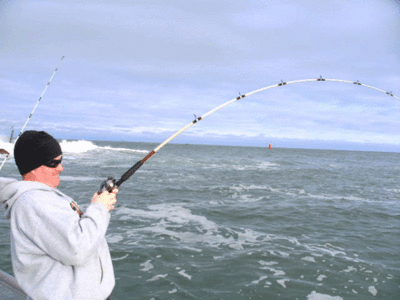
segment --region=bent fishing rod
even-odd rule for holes
[[[318,81],[325,82],[323,81],[339,82],[353,84],[373,89],[386,94],[400,100],[400,97],[396,96],[391,92],[388,92],[378,88],[358,82],[335,79],[325,79],[320,76],[320,78],[314,79],[307,79],[284,82],[283,79],[280,83],[271,85],[239,96],[222,104],[206,113],[198,118],[195,115],[195,119],[190,123],[182,128],[172,135],[150,152],[141,160],[137,162],[127,171],[123,174],[119,180],[112,177],[110,177],[101,184],[98,194],[106,190],[110,192],[115,188],[118,188],[121,184],[127,180],[149,159],[157,152],[168,143],[182,133],[195,124],[217,111],[230,104],[249,96],[272,88],[284,86],[290,84]]]
[[[18,139],[22,134],[25,128],[32,117],[35,111],[41,100],[47,89],[54,77],[61,63],[64,58],[64,56],[62,56],[62,57],[58,63],[50,79],[46,85],[42,93],[36,103],[36,104],[30,114],[22,128],[14,142],[14,145]],[[0,172],[7,159],[9,158],[10,154],[7,154],[2,163],[0,167]]]

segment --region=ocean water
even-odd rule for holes
[[[168,144],[152,157],[126,182],[121,186],[117,204],[106,236],[109,244],[115,269],[116,285],[112,295],[112,300],[139,299],[296,299],[319,300],[364,299],[400,299],[400,153],[359,152],[343,151],[213,146]],[[59,189],[71,196],[83,207],[89,204],[91,196],[108,176],[120,177],[125,171],[158,145],[145,143],[71,141],[62,141],[64,170]],[[0,217],[0,269],[12,274],[8,221]],[[1,171],[1,176],[19,177],[12,157]],[[10,147],[3,142],[1,148]]]

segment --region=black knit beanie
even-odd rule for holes
[[[14,157],[18,168],[21,175],[24,175],[37,168],[49,162],[63,153],[57,140],[47,133],[43,131],[26,131],[18,138],[14,148]]]

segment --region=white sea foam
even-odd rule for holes
[[[307,299],[310,300],[343,300],[343,298],[338,296],[332,296],[324,294],[317,293],[316,291],[312,291],[312,293],[308,295],[307,294]]]
[[[239,192],[250,190],[266,190],[271,191],[271,187],[267,185],[256,185],[252,184],[248,185],[240,184],[241,185],[233,186],[229,187],[230,190],[233,190]]]
[[[285,288],[291,286],[287,282],[291,277],[291,271],[279,263],[283,260],[282,256],[296,257],[300,260],[316,263],[315,256],[322,257],[329,256],[339,260],[347,259],[346,249],[329,243],[304,243],[309,240],[301,237],[293,237],[282,235],[272,235],[237,227],[231,228],[223,226],[216,221],[210,220],[201,214],[197,215],[180,203],[165,203],[149,206],[145,209],[134,209],[122,206],[115,210],[115,216],[121,220],[129,220],[136,219],[139,223],[143,222],[144,226],[133,226],[126,231],[128,235],[137,236],[141,234],[149,236],[153,239],[176,241],[180,248],[200,253],[207,253],[206,247],[214,247],[220,249],[224,246],[237,250],[243,249],[248,245],[252,247],[258,244],[273,244],[277,247],[270,249],[265,249],[265,261],[259,261],[258,269],[264,274],[257,280],[252,279],[248,280],[249,284],[263,284],[265,288],[269,287],[266,280],[267,276],[273,279],[274,285],[280,285]],[[307,299],[318,300],[331,300],[342,299],[341,297],[314,293],[309,294]],[[318,285],[330,283],[325,278],[323,266],[315,277]],[[177,269],[176,273],[190,280],[192,276],[182,269]],[[321,258],[316,266],[318,270],[325,260]],[[215,255],[214,260],[227,257],[223,255]],[[344,274],[354,271],[351,267],[347,267]],[[370,291],[371,295],[376,292],[372,287]],[[250,249],[252,253],[264,254]],[[152,281],[160,279],[152,277]],[[351,294],[351,287],[349,286],[349,290]],[[350,259],[354,259],[353,254]]]
[[[145,280],[148,282],[158,281],[159,279],[164,278],[168,276],[168,274],[159,274],[161,275],[157,275],[151,278],[152,279]]]
[[[308,197],[308,193],[303,189],[280,189],[274,188],[268,185],[255,185],[253,184],[249,185],[239,184],[241,185],[236,185],[228,188],[231,190],[233,190],[238,193],[242,193],[246,191],[252,191],[257,190],[274,193],[278,194],[282,194],[293,197],[296,197],[300,195],[307,195]],[[251,198],[253,202],[254,201],[265,199],[264,197],[260,197],[255,199]],[[242,195],[235,194],[237,198],[239,196],[244,198],[246,195],[242,194]],[[253,196],[248,196],[247,194],[247,198],[251,197]],[[313,196],[316,197],[318,196]]]
[[[238,195],[240,194],[235,193],[232,195],[232,199],[238,199],[238,202],[244,203],[248,203],[260,201],[264,199],[264,197],[259,197],[255,198],[254,199],[252,195],[244,194]]]
[[[265,281],[265,286],[263,287],[268,288],[273,284],[271,282],[267,281]]]
[[[286,288],[285,282],[291,281],[288,279],[281,279],[276,281],[278,282],[278,283],[285,288]]]
[[[134,228],[127,230],[128,235],[136,236],[141,232],[146,234],[151,233],[153,238],[165,239],[167,237],[175,241],[180,241],[183,248],[188,247],[198,249],[196,252],[200,252],[198,245],[206,245],[217,248],[224,245],[232,249],[239,250],[244,249],[245,245],[253,246],[262,243],[281,240],[290,242],[297,247],[310,250],[311,255],[300,258],[303,260],[316,263],[314,256],[320,256],[329,255],[333,257],[338,256],[346,256],[343,248],[337,247],[327,243],[323,245],[300,243],[296,238],[283,236],[267,235],[247,229],[236,229],[224,228],[202,216],[193,214],[189,209],[185,208],[178,204],[160,204],[149,206],[147,210],[135,209],[124,207],[119,208],[114,212],[120,221],[136,219],[146,221],[151,220],[151,225],[147,226]],[[279,268],[272,268],[272,262],[261,262],[261,269],[269,270],[276,276],[280,276],[285,275],[285,272]],[[290,253],[279,251],[274,252],[270,251],[271,255],[279,257],[288,257],[295,249],[293,248]],[[215,256],[218,260],[221,256]]]
[[[99,147],[89,141],[82,140],[76,141],[69,141],[63,140],[60,144],[60,145],[62,149],[63,153],[82,153],[90,151],[92,151],[98,148]]]
[[[142,271],[146,272],[154,268],[155,267],[151,264],[151,260],[149,260],[139,265],[144,268],[140,269],[140,271]]]
[[[324,275],[319,275],[317,279],[317,281],[324,281],[322,280],[328,277]]]
[[[262,276],[257,280],[255,280],[250,283],[254,284],[257,284],[264,280],[268,278],[268,276]]]
[[[123,237],[119,235],[114,235],[116,236],[106,236],[107,240],[107,242],[111,244],[114,243],[118,243],[123,240]]]
[[[147,153],[150,151],[144,150],[134,149],[124,148],[120,148],[108,146],[98,146],[92,142],[84,140],[72,141],[63,140],[60,144],[60,145],[62,149],[63,153],[84,153],[92,151],[109,151],[130,152],[143,153]]]
[[[314,257],[307,256],[300,259],[303,260],[311,262],[315,262],[314,263],[316,262],[314,258]]]
[[[120,207],[115,213],[121,221],[134,219],[142,219],[159,220],[159,223],[154,223],[150,226],[131,230],[132,234],[140,231],[147,232],[151,232],[157,236],[163,237],[167,235],[173,240],[179,240],[187,244],[198,244],[196,243],[206,244],[213,247],[218,247],[221,245],[226,245],[232,249],[241,250],[245,244],[253,245],[257,243],[261,243],[264,241],[259,239],[261,234],[248,229],[239,230],[225,229],[220,229],[218,225],[203,216],[195,215],[188,209],[184,208],[179,205],[162,204],[158,205],[151,205],[148,210],[133,209],[124,207]],[[196,231],[181,231],[175,229],[177,228],[184,228],[189,224],[195,226]],[[222,231],[227,230],[231,233],[227,235],[222,233]]]
[[[264,267],[260,267],[260,269],[264,270],[268,270],[272,272],[274,276],[282,276],[286,274],[284,271],[275,269],[269,266],[274,264],[271,262],[259,261],[259,265],[260,264]]]
[[[358,202],[375,203],[382,203],[382,201],[378,200],[374,200],[363,198],[358,197],[354,196],[345,196],[329,194],[325,194],[317,195],[307,194],[307,197],[314,199],[321,200],[330,200],[343,201],[341,200]]]
[[[188,279],[191,280],[192,276],[187,274],[185,271],[187,270],[180,270],[182,271],[178,272],[179,274]]]
[[[278,252],[281,256],[286,258],[290,256],[290,254],[286,252],[280,251],[278,251]]]
[[[357,269],[351,266],[347,266],[349,267],[341,272],[344,272],[349,273],[350,272],[357,271]]]
[[[378,295],[377,294],[377,291],[375,287],[374,286],[370,286],[368,289],[369,292],[374,296]]]
[[[322,245],[308,245],[306,244],[304,245],[306,249],[310,250],[312,253],[313,256],[314,254],[315,253],[319,253],[328,254],[334,257],[337,255],[341,255],[345,256],[346,254],[343,250],[342,248],[336,247],[328,243],[321,246]]]
[[[245,203],[256,202],[261,201],[266,198],[264,197],[266,196],[254,197],[251,192],[255,190],[266,191],[270,191],[274,190],[269,186],[265,185],[256,185],[252,184],[248,185],[239,184],[241,185],[237,185],[229,187],[229,190],[233,190],[234,192],[231,197],[233,199],[238,200],[238,202]]]
[[[228,165],[225,167],[230,168],[240,171],[249,170],[262,170],[277,169],[280,165],[275,163],[267,162],[262,162],[255,165],[250,164],[248,165]]]
[[[277,265],[278,263],[279,262],[272,261],[266,262],[268,261],[259,261],[259,265],[260,264],[264,266],[266,266]]]
[[[215,164],[212,163],[205,166],[202,168],[209,169],[222,169],[222,168],[227,170],[232,169],[238,171],[248,171],[255,170],[253,171],[262,170],[267,170],[271,169],[272,170],[277,169],[281,165],[265,161],[264,162],[260,162],[255,164],[245,164],[247,165],[241,164],[237,164],[233,163],[229,164],[221,164],[223,163]]]
[[[121,151],[125,152],[142,153],[148,153],[151,151],[145,150],[134,149],[124,148],[116,148],[108,146],[104,146],[106,147],[98,147],[101,149],[113,151]]]
[[[188,249],[188,250],[197,252],[198,253],[202,252],[202,250],[200,249],[195,248],[186,246],[182,248],[187,249]]]
[[[118,258],[112,258],[113,261],[117,261],[126,259],[129,255],[130,254],[127,254],[123,256]]]

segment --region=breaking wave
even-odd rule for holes
[[[99,146],[90,141],[82,140],[75,141],[71,141],[63,140],[60,144],[60,145],[62,149],[63,153],[85,153],[91,151],[113,151],[130,152],[143,153],[147,153],[150,151],[146,150],[142,150],[126,148],[122,148],[107,146]]]

